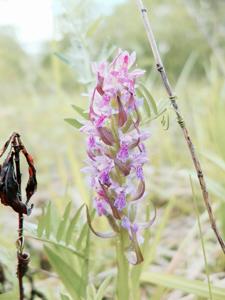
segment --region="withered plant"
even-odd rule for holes
[[[19,299],[22,300],[24,299],[24,295],[23,278],[27,271],[30,258],[29,253],[24,252],[24,238],[23,229],[24,214],[30,216],[33,206],[33,204],[29,205],[30,199],[36,190],[37,189],[36,170],[34,166],[33,158],[27,151],[20,138],[20,134],[14,132],[6,142],[0,152],[0,157],[2,157],[6,152],[9,149],[8,153],[2,165],[0,165],[0,197],[1,203],[6,206],[10,206],[18,215],[18,229],[17,252],[17,259],[18,263],[17,268],[17,274],[19,286]],[[23,201],[22,191],[21,186],[21,181],[22,176],[20,168],[20,156],[21,152],[25,158],[28,165],[28,170],[29,176],[28,181],[26,187],[26,201]]]

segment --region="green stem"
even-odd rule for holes
[[[126,257],[124,251],[125,253],[126,234],[125,230],[121,228],[121,231],[118,236],[116,243],[117,257],[117,268],[118,266],[117,273],[117,300],[129,300],[129,265]]]
[[[143,269],[143,265],[141,263],[140,265],[134,266],[131,273],[131,288],[132,300],[139,300],[141,299],[140,288],[140,277]]]

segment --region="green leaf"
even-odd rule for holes
[[[139,90],[146,99],[150,105],[150,106],[153,110],[156,115],[158,112],[156,101],[154,99],[151,93],[150,92],[143,83],[139,83]]]
[[[111,277],[107,277],[102,283],[99,288],[97,292],[97,294],[95,300],[102,300],[103,296],[105,295],[105,291],[109,285],[110,281],[111,281]]]
[[[67,245],[71,242],[72,236],[74,229],[75,226],[80,216],[82,210],[84,206],[84,203],[77,211],[74,216],[70,222],[70,224],[67,231],[65,241]]]
[[[168,130],[169,128],[169,123],[170,125],[169,120],[169,115],[167,110],[163,115],[161,121],[162,126],[164,130]]]
[[[205,267],[205,271],[207,279],[209,294],[209,296],[210,300],[213,300],[211,288],[210,275],[207,258],[205,247],[205,246],[202,229],[199,213],[199,211],[196,197],[194,187],[191,176],[190,177],[190,181],[192,192],[192,196],[194,204],[194,206],[196,213],[198,223],[200,239],[201,241],[202,250],[204,259]]]
[[[77,120],[73,118],[67,118],[65,119],[64,119],[67,123],[76,128],[79,129],[84,125]]]
[[[51,216],[52,218],[51,214],[52,216],[51,209],[51,202],[49,202],[47,208],[47,210],[45,218],[45,229],[46,237],[49,238],[51,233]]]
[[[83,261],[81,261],[81,275],[84,281],[85,285],[83,286],[84,290],[84,293],[86,297],[88,283],[89,265],[90,246],[90,232],[89,229],[86,235],[86,242],[84,250],[84,254],[87,259]]]
[[[72,107],[77,113],[85,119],[87,120],[89,118],[89,114],[84,111],[84,109],[82,109],[82,108],[78,106],[73,104]]]
[[[77,249],[70,245],[65,245],[65,243],[55,241],[55,240],[50,239],[40,238],[33,236],[27,236],[27,237],[40,241],[53,245],[57,247],[59,247],[65,250],[67,250],[83,259],[87,259],[85,255],[82,253],[78,251],[77,250]]]
[[[62,221],[59,224],[58,229],[56,237],[57,241],[59,241],[63,239],[63,236],[66,230],[66,227],[69,221],[69,218],[71,210],[71,206],[72,202],[70,201],[67,205],[65,209]]]
[[[71,299],[68,295],[62,294],[61,295],[61,300],[71,300]]]
[[[148,118],[152,117],[151,116],[151,111],[148,101],[147,102],[146,98],[144,98],[144,108]]]
[[[144,272],[141,277],[141,281],[144,282],[161,286],[171,289],[183,291],[183,292],[191,294],[208,299],[209,299],[209,297],[208,284],[204,282],[197,280],[190,280],[182,277],[169,274],[166,274],[154,272]],[[224,300],[225,298],[225,289],[216,287],[212,285],[212,291],[213,299],[216,300]]]
[[[74,300],[79,299],[84,296],[82,288],[79,287],[84,286],[84,284],[83,280],[72,267],[72,266],[67,264],[62,257],[57,254],[57,252],[50,248],[46,246],[44,248],[50,262],[53,267],[59,276],[62,282],[69,293]]]
[[[46,223],[45,213],[45,209],[43,206],[42,210],[42,214],[39,219],[37,229],[37,236],[40,237],[43,235],[45,229]]]
[[[96,296],[97,293],[94,285],[92,284],[90,284],[87,289],[87,300],[95,300]]]
[[[84,224],[80,233],[79,237],[76,242],[76,247],[81,247],[82,244],[84,240],[87,235],[89,229],[88,224]]]

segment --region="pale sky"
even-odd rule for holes
[[[14,27],[16,31],[17,35],[19,39],[25,47],[30,48],[34,47],[44,41],[52,38],[53,32],[53,14],[54,0],[0,0],[0,26],[9,25]],[[97,0],[97,2],[101,3],[102,9],[106,11],[112,7],[112,6],[125,1],[123,0]]]

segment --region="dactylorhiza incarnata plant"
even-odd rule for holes
[[[96,75],[97,82],[90,94],[89,121],[79,130],[87,134],[87,150],[88,158],[87,162],[88,166],[83,170],[91,176],[91,185],[95,193],[94,200],[94,206],[99,216],[105,216],[108,220],[114,232],[108,234],[96,232],[91,223],[91,219],[87,209],[88,222],[91,229],[98,236],[107,238],[122,234],[126,241],[127,257],[132,264],[137,264],[143,261],[143,257],[139,245],[144,241],[141,232],[152,224],[152,221],[146,222],[142,221],[141,223],[136,220],[137,215],[136,213],[138,204],[143,200],[145,191],[145,181],[143,167],[148,160],[145,147],[144,142],[150,135],[141,129],[140,126],[141,117],[139,113],[139,107],[142,106],[143,99],[137,97],[136,92],[136,80],[146,72],[140,69],[130,70],[136,59],[136,54],[119,50],[118,54],[112,62],[102,62],[93,64],[93,71]]]

